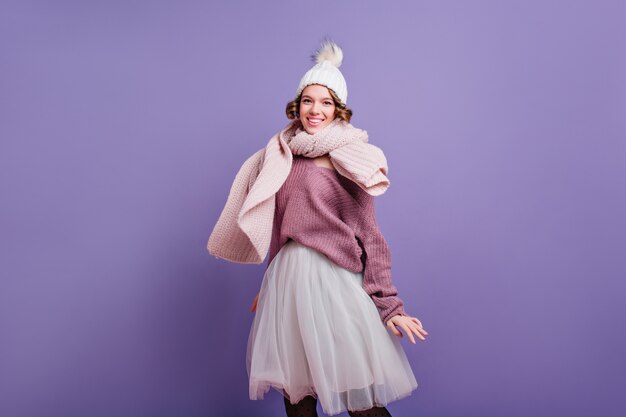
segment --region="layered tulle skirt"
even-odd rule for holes
[[[390,402],[409,395],[418,385],[398,338],[381,321],[376,307],[362,287],[362,274],[349,271],[335,264],[318,251],[289,239],[267,268],[261,285],[255,317],[250,330],[247,349],[247,365],[250,399],[260,399],[273,387],[294,404],[309,394],[317,398],[326,414],[333,415],[348,410],[364,410],[376,406],[385,406]]]

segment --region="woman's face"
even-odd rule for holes
[[[302,92],[299,113],[301,122],[305,129],[309,134],[313,134],[321,130],[329,124],[335,117],[335,104],[327,87],[316,84],[308,85]]]

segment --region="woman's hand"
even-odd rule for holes
[[[251,305],[250,310],[250,311],[254,313],[256,310],[259,294],[260,293],[257,293]]]
[[[429,334],[423,329],[422,324],[417,318],[405,315],[396,315],[387,320],[387,327],[397,336],[402,338],[403,334],[395,327],[397,326],[404,330],[407,335],[412,343],[415,344],[415,340],[413,336],[413,332],[420,340],[425,341],[425,337],[424,336]]]

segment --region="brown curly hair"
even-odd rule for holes
[[[338,118],[343,120],[349,123],[353,114],[352,110],[343,103],[341,101],[336,94],[332,89],[328,88],[328,90],[334,102],[335,106],[335,111],[334,115]],[[293,100],[287,103],[286,110],[286,114],[289,119],[295,119],[299,117],[299,107],[301,99],[302,93],[301,91],[300,94]]]

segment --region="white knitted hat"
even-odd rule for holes
[[[342,103],[346,104],[347,100],[347,87],[346,82],[342,74],[338,68],[342,65],[343,53],[340,47],[330,40],[323,41],[321,48],[312,57],[316,64],[306,72],[300,81],[296,94],[296,98],[306,86],[313,84],[321,84],[334,91],[340,99]]]

